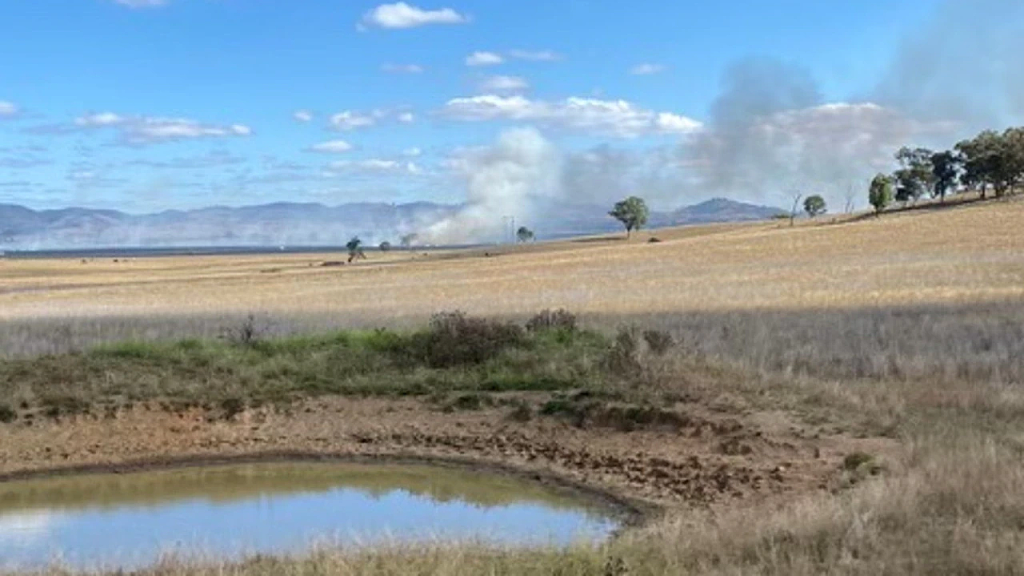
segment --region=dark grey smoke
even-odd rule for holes
[[[873,95],[873,99],[916,119],[931,121],[954,121],[960,124],[960,131],[975,131],[985,128],[999,128],[1022,121],[1024,114],[1024,17],[1024,3],[1020,0],[949,0],[942,4],[937,13],[906,41]]]
[[[1000,129],[1024,121],[1024,30],[1024,3],[1020,0],[948,0],[902,44],[882,80],[865,95],[842,102],[825,103],[812,76],[800,67],[767,59],[751,59],[737,63],[725,73],[720,94],[713,105],[706,129],[680,144],[678,163],[688,168],[689,181],[679,180],[677,190],[691,199],[712,194],[780,204],[795,193],[822,193],[833,207],[844,205],[848,190],[853,190],[861,207],[867,182],[874,172],[892,169],[894,151],[905,144],[943,148],[984,128]]]
[[[657,207],[665,209],[678,208],[679,183],[685,175],[680,171],[673,148],[665,147],[641,150],[626,150],[603,144],[587,150],[566,154],[563,163],[561,179],[565,196],[575,201],[607,205],[633,194],[640,194]]]
[[[893,169],[893,153],[904,144],[944,148],[984,128],[1001,129],[1024,121],[1024,0],[947,0],[902,43],[881,81],[842,102],[825,102],[811,73],[795,64],[755,57],[734,64],[723,75],[721,92],[712,105],[705,129],[685,139],[673,155],[656,148],[643,153],[602,147],[566,158],[564,179],[568,197],[606,200],[629,193],[640,193],[664,205],[678,205],[713,196],[727,196],[744,200],[782,205],[795,193],[822,193],[833,208],[842,208],[851,190],[859,207],[865,205],[867,183],[875,172]]]
[[[821,96],[813,79],[808,72],[793,65],[767,59],[751,59],[734,65],[725,73],[720,94],[711,107],[711,119],[705,131],[697,135],[683,147],[682,158],[698,176],[700,186],[740,195],[758,195],[761,189],[770,182],[777,186],[779,180],[787,181],[785,185],[792,186],[793,157],[790,150],[797,136],[776,120],[778,114],[807,109],[821,103]]]

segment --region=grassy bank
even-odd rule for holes
[[[523,325],[450,313],[436,315],[425,329],[415,330],[342,331],[312,336],[265,337],[251,319],[234,326],[223,338],[105,344],[84,352],[0,361],[0,420],[10,422],[84,415],[111,416],[138,403],[155,404],[171,412],[200,407],[230,417],[245,410],[271,404],[283,409],[295,401],[331,395],[426,397],[450,410],[470,410],[496,401],[493,394],[520,392],[584,392],[585,397],[646,402],[668,398],[642,386],[655,359],[665,356],[675,343],[668,334],[624,329],[616,339],[576,327],[573,315],[545,312]],[[579,403],[562,394],[540,408],[544,414],[585,418],[593,402]],[[633,419],[653,418],[657,414],[639,409],[629,413]],[[661,347],[654,351],[648,340]]]

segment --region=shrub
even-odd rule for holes
[[[221,401],[220,406],[224,413],[225,419],[231,419],[245,411],[246,407],[245,401],[237,397],[228,397]]]
[[[43,411],[46,416],[52,418],[58,418],[62,416],[71,416],[88,413],[91,407],[88,401],[76,396],[71,395],[57,394],[59,395],[44,396],[40,402],[44,409]]]
[[[610,428],[625,432],[646,429],[661,429],[677,431],[686,425],[688,421],[686,417],[674,412],[647,405],[633,405],[617,406],[594,400],[571,399],[562,397],[553,399],[545,403],[540,410],[540,415],[563,418],[579,428],[589,427]]]
[[[0,404],[0,423],[9,423],[14,421],[17,417],[17,412],[9,406],[4,404]]]
[[[518,422],[527,422],[531,420],[533,416],[533,412],[530,406],[525,401],[519,401],[515,403],[515,408],[509,413],[508,418],[513,421]]]
[[[648,330],[643,332],[643,337],[649,349],[656,355],[661,356],[665,354],[669,349],[675,345],[675,341],[669,333],[657,330]]]
[[[570,312],[564,309],[559,309],[555,310],[545,309],[531,318],[526,324],[526,329],[530,332],[538,332],[548,330],[561,330],[569,332],[574,332],[577,328],[577,317]]]
[[[458,396],[446,406],[446,411],[473,411],[482,409],[486,403],[486,405],[492,404],[490,398],[477,394],[470,393],[464,394]]]
[[[869,466],[874,464],[874,458],[872,455],[862,452],[854,452],[849,454],[845,457],[842,465],[844,470],[853,471],[864,466]]]
[[[268,331],[268,326],[258,321],[255,315],[250,313],[246,317],[239,325],[225,329],[222,337],[234,345],[250,347],[254,346],[260,342]]]
[[[415,337],[414,348],[421,348],[422,359],[432,368],[447,368],[464,365],[480,364],[496,356],[507,348],[522,346],[526,341],[524,329],[515,324],[467,316],[463,312],[456,311],[436,314],[432,317],[428,331]]]
[[[635,329],[629,328],[621,328],[618,333],[611,348],[607,354],[605,363],[608,370],[613,373],[622,376],[635,376],[642,372],[643,366],[641,358],[640,342]]]

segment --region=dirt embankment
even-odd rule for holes
[[[112,415],[0,425],[0,481],[37,475],[86,470],[127,471],[141,466],[180,465],[253,458],[330,458],[412,460],[471,466],[522,475],[601,498],[637,516],[659,509],[698,506],[716,507],[837,487],[844,456],[856,450],[879,452],[877,441],[822,436],[819,431],[797,427],[772,418],[759,418],[759,424],[744,423],[733,416],[694,412],[670,427],[624,431],[598,426],[581,427],[556,418],[536,417],[526,422],[514,421],[500,408],[444,413],[435,406],[417,399],[395,400],[333,398],[297,404],[285,412],[267,408],[244,412],[228,419],[200,410],[175,413],[143,406]]]

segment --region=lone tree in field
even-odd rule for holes
[[[390,242],[388,241],[382,241],[379,246],[379,250],[382,252],[387,252],[391,250],[392,246]]]
[[[628,238],[630,237],[633,230],[637,230],[643,227],[647,222],[649,214],[648,208],[644,200],[635,196],[632,196],[622,201],[616,203],[609,215],[613,217],[622,223],[626,229]]]
[[[362,248],[362,241],[358,236],[354,236],[346,245],[349,255],[348,262],[350,263],[357,259],[365,259],[366,257]]]
[[[523,226],[518,229],[516,235],[519,243],[525,243],[534,240],[535,236],[534,232],[528,228]]]
[[[888,176],[884,174],[879,174],[874,177],[871,183],[869,191],[869,202],[875,210],[876,215],[881,213],[885,208],[889,206],[893,200],[893,192],[892,179]]]
[[[827,212],[827,206],[825,201],[821,195],[811,195],[804,200],[804,210],[812,219],[818,216]]]

